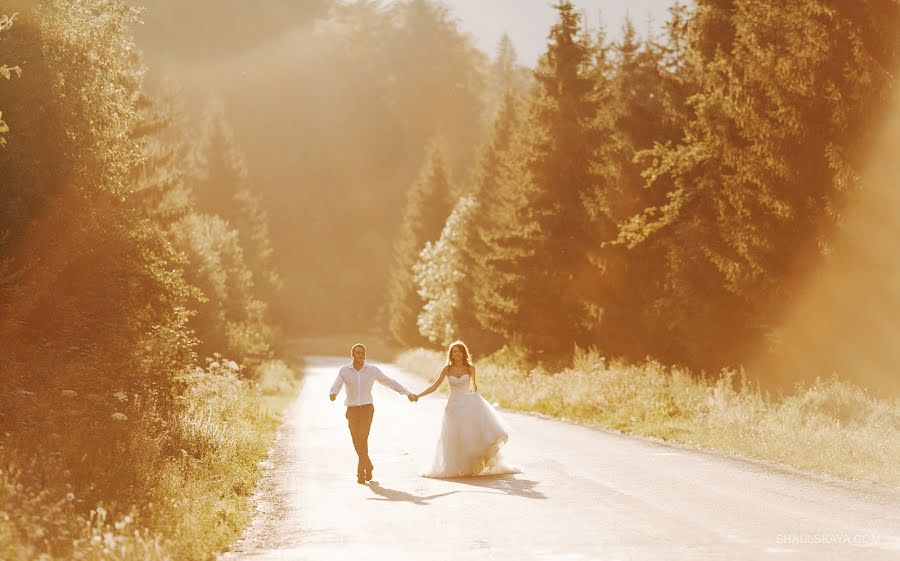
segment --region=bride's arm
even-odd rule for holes
[[[476,374],[476,370],[474,365],[469,366],[470,380],[470,390],[473,392],[477,392]]]
[[[446,376],[448,371],[448,366],[445,366],[442,370],[439,376],[435,382],[425,390],[416,396],[418,398],[429,394],[435,391],[440,385]]]

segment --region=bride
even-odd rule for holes
[[[461,340],[450,344],[447,362],[436,381],[428,388],[415,397],[419,398],[434,392],[446,378],[450,386],[450,392],[444,413],[442,426],[431,468],[422,474],[427,477],[446,478],[518,472],[516,468],[504,464],[499,453],[500,448],[507,442],[509,433],[506,423],[495,409],[477,391],[476,372],[467,347]]]

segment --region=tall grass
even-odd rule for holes
[[[790,395],[775,397],[762,392],[742,377],[726,370],[713,380],[692,376],[689,372],[650,361],[640,365],[607,362],[598,352],[577,350],[572,367],[556,372],[521,367],[522,362],[505,355],[491,357],[478,363],[479,391],[490,400],[512,410],[540,413],[561,419],[778,463],[842,478],[900,485],[900,402],[876,399],[863,389],[833,378],[798,388]],[[421,349],[400,353],[396,362],[405,369],[433,379],[445,361],[445,354]]]
[[[0,434],[0,559],[7,561],[53,560],[58,559],[138,561],[176,560],[195,561],[210,559],[233,541],[248,521],[248,500],[280,421],[281,412],[298,388],[295,372],[278,360],[263,364],[253,376],[239,375],[240,367],[231,361],[215,360],[183,376],[179,382],[183,389],[173,404],[164,409],[152,401],[116,392],[102,399],[123,402],[116,408],[128,410],[99,427],[69,430],[64,440],[48,439],[50,446],[30,447],[20,434]],[[114,453],[102,455],[103,463],[86,468],[77,464],[93,462],[87,440],[107,440]],[[68,395],[70,400],[92,401],[77,395]]]

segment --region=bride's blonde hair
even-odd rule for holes
[[[463,363],[467,368],[473,365],[474,363],[471,358],[471,355],[468,348],[464,342],[460,340],[457,340],[450,344],[448,348],[447,362],[447,366],[450,366],[452,363],[451,354],[452,356],[452,350],[456,347],[460,347],[463,351]]]

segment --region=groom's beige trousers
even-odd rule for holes
[[[357,475],[362,476],[366,470],[371,471],[373,466],[368,454],[368,439],[374,414],[374,404],[368,404],[360,406],[352,406],[347,408],[346,416],[354,447],[359,459],[357,469]]]

